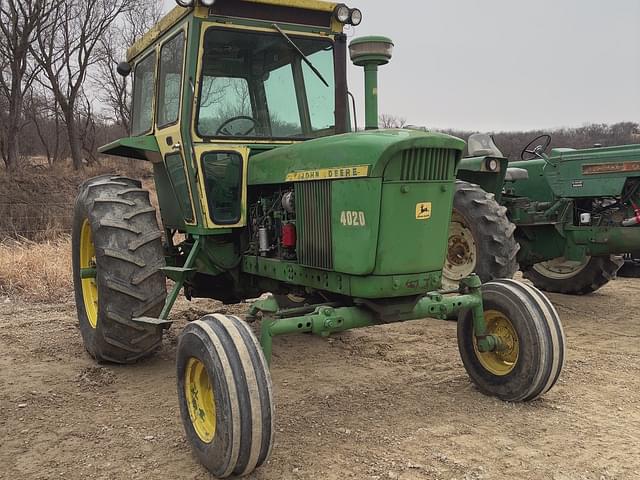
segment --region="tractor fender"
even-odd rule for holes
[[[508,161],[505,157],[487,156],[481,156],[479,157],[469,157],[461,159],[458,168],[456,178],[459,180],[478,185],[487,192],[495,195],[498,200],[500,199],[507,170]],[[490,168],[497,163],[497,168]]]

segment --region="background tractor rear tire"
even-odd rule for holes
[[[635,253],[625,254],[623,257],[624,263],[618,271],[616,275],[619,277],[632,278],[640,278],[640,252],[633,252]]]
[[[116,363],[132,363],[150,354],[162,344],[162,327],[142,326],[131,321],[135,317],[157,317],[163,308],[166,296],[165,277],[159,269],[165,265],[160,231],[158,227],[155,208],[150,203],[149,192],[143,189],[139,181],[112,175],[104,175],[85,182],[81,187],[75,205],[73,222],[72,249],[74,289],[80,330],[86,350],[97,360]],[[95,268],[95,279],[81,279],[81,269]]]
[[[268,460],[274,440],[274,414],[272,384],[268,366],[259,343],[246,323],[236,317],[216,314],[207,316],[188,325],[181,335],[177,350],[177,384],[181,415],[187,437],[197,458],[216,478],[247,475]]]
[[[443,271],[443,284],[448,287],[456,287],[461,279],[475,273],[485,282],[501,278],[512,278],[519,268],[516,258],[519,246],[514,237],[515,225],[510,222],[507,216],[507,209],[496,202],[495,197],[476,185],[457,180],[449,234],[447,254]]]
[[[550,292],[574,295],[582,295],[594,292],[616,277],[617,272],[623,264],[623,260],[616,256],[607,256],[605,257],[587,257],[582,264],[572,263],[559,259],[539,263],[523,270],[523,276],[528,279],[539,289]]]
[[[471,311],[461,312],[457,331],[459,351],[464,365],[471,379],[481,392],[508,401],[528,401],[536,399],[548,391],[557,381],[564,365],[566,339],[557,312],[545,295],[533,287],[514,280],[505,279],[482,284],[483,305],[488,333],[500,336],[507,348],[498,352],[478,352],[474,334],[473,317]]]

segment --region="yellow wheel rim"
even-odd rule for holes
[[[493,310],[486,310],[484,314],[488,334],[499,336],[504,348],[498,351],[488,352],[479,352],[476,337],[473,337],[474,350],[479,361],[485,369],[497,376],[504,376],[510,373],[516,366],[519,356],[519,341],[517,333],[512,323],[503,313]]]
[[[92,328],[96,329],[98,320],[98,290],[95,276],[94,278],[86,278],[81,280],[83,300],[88,320]],[[93,241],[91,227],[89,221],[85,220],[81,228],[80,243],[80,269],[96,269],[96,260],[95,247]]]
[[[191,421],[195,431],[200,439],[205,443],[209,443],[214,439],[216,428],[216,407],[212,382],[210,380],[204,364],[196,358],[190,358],[187,364],[185,374],[185,396]]]

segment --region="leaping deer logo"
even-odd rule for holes
[[[431,217],[432,210],[432,206],[431,202],[424,202],[416,204],[416,219],[421,220],[425,220]]]

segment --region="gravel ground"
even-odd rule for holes
[[[270,462],[248,478],[263,479],[555,479],[639,479],[640,475],[640,323],[636,297],[640,280],[619,279],[589,297],[550,296],[562,317],[568,340],[568,361],[557,386],[541,399],[528,404],[507,404],[477,392],[470,383],[458,356],[454,323],[428,319],[343,333],[326,340],[306,335],[276,338],[272,371],[276,400],[276,442]],[[178,321],[166,335],[163,347],[153,358],[133,366],[96,366],[84,351],[77,328],[74,303],[36,304],[0,299],[0,479],[207,479],[211,477],[193,459],[180,422],[175,383],[174,358],[177,336],[186,322],[209,312],[241,312],[245,306],[224,307],[212,301],[179,302],[174,318]]]

